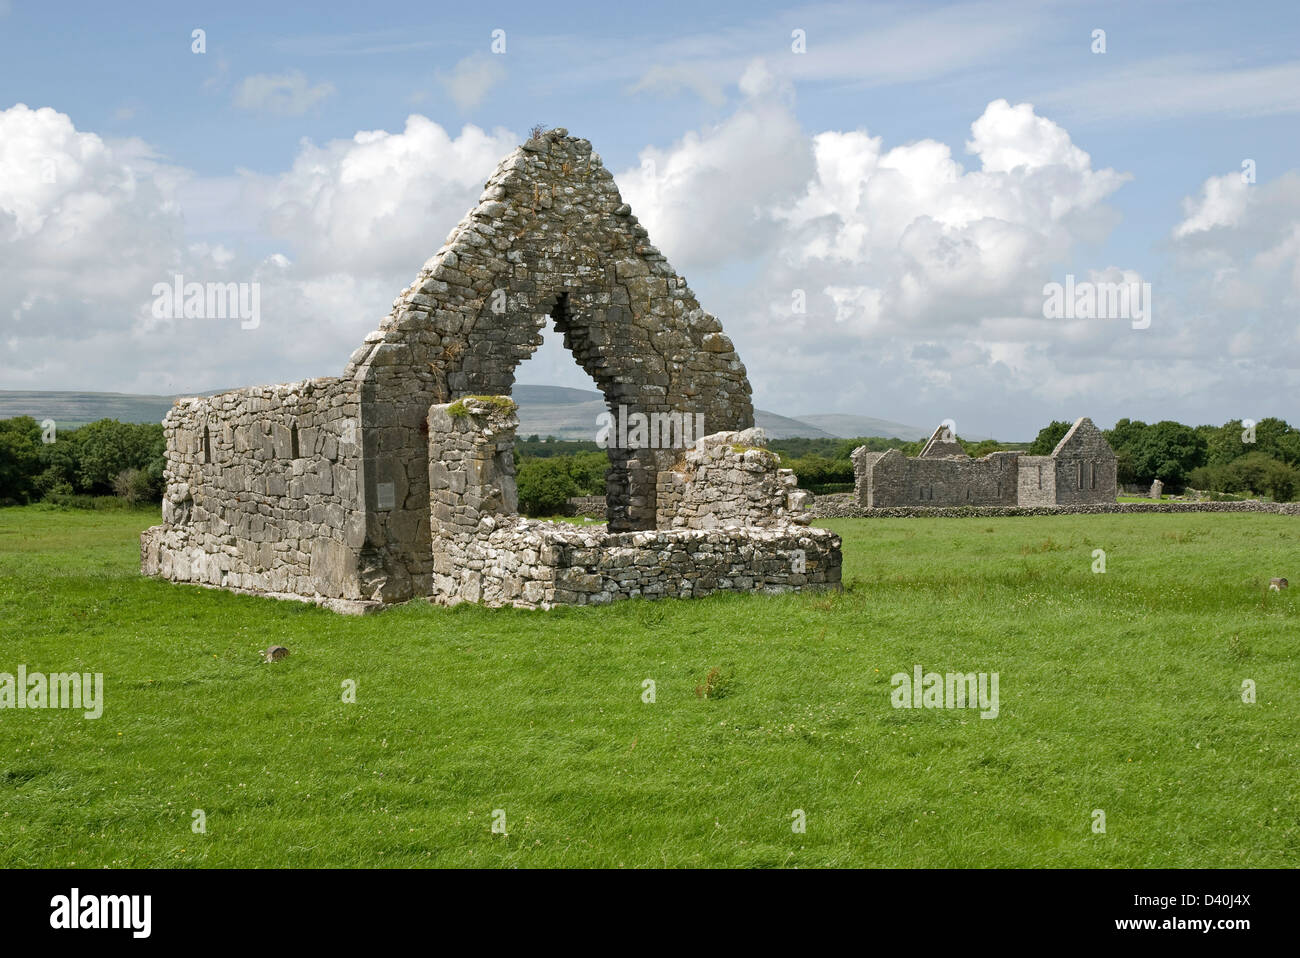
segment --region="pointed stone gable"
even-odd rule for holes
[[[956,435],[944,424],[940,424],[935,430],[919,454],[918,458],[970,458],[957,439]]]
[[[679,413],[698,417],[704,433],[743,430],[755,424],[747,372],[717,318],[704,310],[683,279],[653,245],[589,142],[557,128],[530,140],[507,156],[488,180],[479,202],[462,220],[349,361],[343,378],[360,386],[362,427],[366,440],[363,479],[367,513],[365,567],[395,597],[424,591],[432,570],[426,466],[429,408],[472,395],[510,395],[517,366],[541,345],[543,325],[552,320],[578,363],[594,380],[615,417]],[[610,529],[620,531],[652,529],[656,521],[656,475],[672,466],[680,450],[610,449],[607,503]]]
[[[1103,432],[1087,417],[1080,417],[1071,427],[1058,443],[1051,455],[1056,458],[1069,457],[1107,458],[1114,459],[1115,454],[1106,439]]]
[[[654,246],[589,143],[558,128],[529,141],[505,158],[487,183],[477,206],[464,217],[348,363],[344,377],[378,381],[387,367],[404,368],[454,399],[460,394],[507,394],[512,386],[514,367],[541,345],[540,331],[548,316],[553,317],[581,365],[612,399],[664,408],[704,402],[714,414],[708,430],[752,426],[751,392],[744,367],[716,317],[704,311],[686,284]]]

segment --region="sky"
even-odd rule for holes
[[[736,343],[760,407],[784,414],[853,413],[924,426],[952,418],[960,433],[1026,440],[1048,421],[1088,415],[1105,428],[1121,417],[1198,423],[1273,416],[1300,421],[1300,6],[1289,2],[712,3],[592,4],[71,3],[0,0],[0,388],[182,393],[340,374],[349,356],[478,198],[485,179],[536,123],[590,139],[654,242]],[[159,316],[155,286],[188,281],[258,284],[259,322]],[[1146,318],[1052,311],[1050,287],[1123,282],[1150,299]],[[553,335],[516,373],[520,382],[595,388]]]

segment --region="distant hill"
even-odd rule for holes
[[[799,416],[797,421],[824,430],[831,435],[840,438],[875,437],[897,438],[912,441],[926,439],[932,434],[938,423],[924,428],[870,417],[847,414],[809,414]],[[977,442],[990,437],[971,435],[961,432],[961,439]]]
[[[934,427],[925,428],[864,416],[848,414],[808,414],[799,416],[798,420],[814,428],[818,428],[835,437],[842,438],[852,438],[870,436],[904,439],[910,441],[928,438],[933,431]]]
[[[26,415],[38,420],[53,419],[60,427],[70,427],[108,418],[130,423],[160,422],[178,396],[145,395],[102,392],[0,390],[0,419]]]
[[[0,419],[28,414],[39,421],[49,417],[65,428],[107,418],[128,422],[160,422],[177,398],[188,393],[171,396],[99,392],[0,390]],[[598,391],[545,385],[516,384],[512,394],[519,406],[519,436],[553,436],[560,439],[593,439],[598,428],[598,417],[607,410],[603,396]],[[758,408],[755,412],[756,424],[764,429],[770,439],[801,438],[851,438],[861,436],[897,437],[909,440],[927,438],[932,430],[863,416],[823,414],[790,418]]]
[[[520,424],[517,434],[521,436],[539,435],[544,438],[549,435],[561,439],[593,439],[597,428],[597,419],[607,408],[603,395],[597,391],[538,385],[516,384],[511,395],[519,405]],[[762,410],[755,410],[755,423],[764,429],[769,439],[798,437],[817,438],[835,438],[828,433],[808,423]]]

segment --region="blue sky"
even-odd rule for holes
[[[1022,439],[1051,418],[1223,420],[1276,414],[1294,420],[1299,290],[1300,17],[1290,3],[998,3],[541,5],[315,4],[66,4],[0,0],[0,171],[0,210],[18,225],[0,233],[0,327],[0,388],[93,388],[164,393],[334,374],[471,203],[497,160],[539,121],[590,138],[660,247],[737,342],[761,406],[785,413],[853,412],[926,425],[950,416],[972,433]],[[266,320],[260,328],[159,326],[147,318],[151,281],[178,271],[263,282]],[[1039,311],[1042,284],[1068,275],[1150,281],[1155,305],[1151,329],[1095,320],[1049,325]],[[588,385],[573,363],[549,341],[520,381]],[[782,317],[792,288],[808,290],[808,314]],[[1245,189],[1228,180],[1252,159],[1257,179]],[[51,155],[60,171],[55,185],[33,175]],[[359,132],[386,131],[383,157]],[[193,30],[205,30],[206,52],[193,53]],[[505,30],[505,53],[492,52],[494,30]],[[793,30],[806,36],[806,53],[792,51]],[[1105,30],[1105,53],[1093,52],[1095,29]],[[851,214],[834,204],[858,196]]]

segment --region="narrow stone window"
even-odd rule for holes
[[[205,424],[203,429],[202,448],[202,460],[204,464],[211,464],[211,449],[210,432],[209,427]]]
[[[295,459],[300,458],[299,435],[298,425],[294,422],[291,426],[291,458]]]
[[[1084,476],[1083,462],[1079,461],[1077,465],[1077,485],[1079,489],[1082,489],[1084,484],[1083,480]]]
[[[1037,471],[1038,489],[1042,490],[1042,466],[1040,463],[1037,467]]]
[[[1089,464],[1091,489],[1096,489],[1096,467],[1095,462]]]

